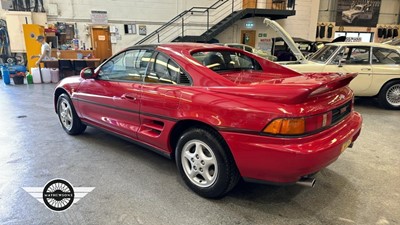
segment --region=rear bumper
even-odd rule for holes
[[[347,118],[334,126],[322,132],[307,137],[291,138],[279,138],[266,136],[227,132],[220,132],[223,136],[230,148],[242,177],[252,180],[257,180],[265,182],[280,183],[293,183],[299,180],[303,176],[316,172],[326,167],[337,159],[347,145],[354,142],[359,135],[361,130],[362,118],[360,114],[356,112],[352,112]]]

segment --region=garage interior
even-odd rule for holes
[[[241,182],[228,195],[221,199],[213,200],[202,198],[190,190],[179,177],[174,160],[170,160],[147,149],[90,126],[82,135],[76,136],[67,135],[62,129],[54,108],[53,94],[57,82],[28,84],[27,77],[22,85],[17,85],[13,79],[7,85],[3,74],[0,87],[0,214],[0,223],[5,225],[18,224],[379,224],[400,224],[400,157],[398,153],[400,146],[400,111],[382,109],[377,98],[356,98],[354,107],[363,117],[362,131],[354,146],[345,150],[338,160],[317,174],[315,187],[309,188],[297,185],[279,186]],[[44,1],[42,5],[44,12],[32,4],[32,12],[25,10],[18,11],[12,1],[1,1],[0,19],[11,21],[16,18],[30,17],[29,22],[43,28],[43,32],[56,24],[74,27],[65,29],[74,34],[54,35],[50,29],[47,41],[54,39],[59,49],[52,49],[52,56],[73,57],[92,54],[98,58],[91,62],[96,67],[109,57],[127,47],[137,44],[154,44],[174,41],[193,42],[205,42],[238,43],[271,50],[272,40],[278,34],[265,26],[262,21],[266,17],[275,20],[285,28],[291,36],[311,41],[330,42],[335,38],[335,33],[346,33],[354,41],[369,38],[369,42],[385,42],[394,37],[380,36],[378,29],[385,27],[393,30],[400,27],[400,2],[396,0],[376,0],[380,5],[380,15],[374,27],[333,25],[333,34],[328,37],[315,32],[320,25],[334,24],[340,0],[254,1],[162,1],[146,2],[119,0],[112,4],[108,1]],[[52,212],[25,191],[23,187],[42,187],[49,181],[56,178],[63,178],[78,187],[95,187],[85,197],[64,212]],[[36,61],[26,56],[31,50],[25,44],[23,34],[16,37],[14,31],[8,33],[10,40],[20,40],[24,44],[12,43],[8,55],[3,57],[2,64],[6,64],[9,57],[17,62],[23,61],[27,66],[34,67]],[[222,16],[229,18],[222,24],[215,22]],[[213,12],[212,8],[222,4],[221,8]],[[59,50],[67,43],[71,44],[64,50]],[[104,37],[103,47],[97,42]],[[7,22],[7,28],[17,24]],[[24,20],[17,25],[29,23]],[[80,70],[71,69],[70,74]],[[177,19],[171,22],[175,15]]]

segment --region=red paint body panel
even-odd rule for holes
[[[329,129],[314,135],[300,138],[285,138],[277,139],[273,137],[226,132],[222,132],[223,137],[227,142],[233,154],[239,169],[242,176],[248,178],[279,183],[287,183],[296,182],[302,176],[316,172],[324,168],[336,160],[341,153],[341,148],[346,141],[350,140],[355,141],[359,134],[360,130],[359,124],[362,122],[361,117],[358,113],[354,113],[337,125]]]
[[[321,170],[338,158],[342,147],[348,140],[355,141],[360,132],[362,120],[360,115],[354,111],[352,106],[353,94],[347,85],[357,75],[353,74],[301,74],[264,59],[240,50],[219,46],[200,44],[178,43],[180,44],[164,44],[155,48],[156,51],[162,52],[175,61],[190,77],[192,82],[191,86],[156,83],[109,81],[71,77],[62,80],[56,89],[56,96],[62,89],[70,95],[79,117],[86,123],[109,131],[149,146],[165,154],[171,154],[174,150],[171,146],[171,139],[177,135],[171,132],[177,123],[183,121],[195,121],[209,126],[218,131],[227,143],[242,176],[247,178],[282,183],[296,182],[300,177]],[[351,109],[347,116],[325,130],[299,137],[266,136],[262,131],[275,118],[305,117],[323,114],[342,107],[350,102]],[[230,71],[216,73],[195,60],[191,54],[200,51],[212,51],[214,50],[228,50],[238,52],[254,59],[261,65],[262,70]]]

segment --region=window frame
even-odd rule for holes
[[[163,52],[155,50],[150,60],[145,74],[143,78],[143,82],[147,84],[156,84],[180,86],[192,86],[193,84],[193,80],[191,76],[185,71],[181,65],[177,63],[174,59],[167,54]],[[168,81],[164,82],[151,82],[146,81],[150,73],[156,73],[155,69],[157,58],[160,54],[161,55],[167,59],[166,65],[167,71],[169,70],[168,65],[169,67],[170,62],[172,62],[177,66],[179,67],[180,71],[178,76],[177,76],[175,81],[171,80],[170,84]],[[179,79],[182,75],[186,76],[188,78],[189,82],[190,83],[179,83],[180,79]],[[168,72],[169,76],[172,77],[170,73]],[[159,77],[158,81],[161,79]]]
[[[399,63],[394,62],[394,63],[387,64],[389,63],[375,63],[372,61],[372,57],[374,57],[375,56],[374,51],[375,49],[380,50],[380,49],[390,52],[389,54],[390,54],[394,53],[398,55],[400,59],[400,51],[396,50],[397,49],[392,49],[380,47],[373,47],[371,52],[371,65],[400,65],[400,61]]]
[[[352,50],[355,48],[369,48],[369,52],[368,57],[369,57],[368,62],[368,64],[349,64],[346,62],[342,65],[353,65],[351,66],[358,65],[373,65],[371,64],[372,56],[372,48],[371,46],[359,45],[361,46],[355,45],[345,45],[347,46],[342,46],[337,49],[336,50],[332,55],[326,64],[329,65],[338,65],[339,63],[340,62],[336,62],[335,59],[341,52],[347,48],[352,49]],[[339,60],[343,59],[343,55]]]
[[[150,59],[152,58],[155,52],[156,51],[152,48],[131,48],[123,51],[111,57],[102,64],[96,69],[96,73],[98,74],[96,78],[98,80],[116,82],[143,82],[149,66],[151,60],[148,61],[145,68],[144,69],[144,73],[142,74],[138,74],[140,75],[140,79],[136,80],[120,79],[104,79],[100,73],[105,66],[112,61],[117,58],[123,56],[122,60],[124,60],[125,72],[126,73],[127,72],[126,67],[127,69],[126,62],[126,57],[130,52],[139,51],[137,54],[133,54],[133,59],[137,59],[141,51],[145,51],[144,55],[147,52],[151,52]],[[139,68],[136,69],[140,69],[140,61],[139,63]],[[136,62],[135,60],[134,63]]]

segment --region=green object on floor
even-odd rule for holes
[[[29,73],[28,72],[27,79],[27,83],[29,84],[33,84],[33,76]]]

